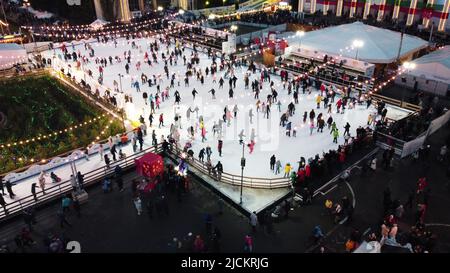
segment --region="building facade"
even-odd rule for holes
[[[156,0],[152,1],[140,0],[93,0],[95,9],[96,17],[100,19],[109,21],[118,20],[128,21],[134,17],[138,16],[144,13],[146,9],[150,8],[151,1],[154,6],[156,4]],[[157,7],[152,7],[155,9]]]
[[[313,13],[319,11],[325,15],[330,11],[337,16],[360,17],[366,19],[370,16],[379,21],[390,19],[402,21],[406,21],[407,25],[419,24],[427,28],[434,24],[436,30],[443,31],[450,28],[450,23],[448,19],[449,15],[450,0],[298,0],[298,12]]]

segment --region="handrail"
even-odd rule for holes
[[[23,208],[38,204],[43,204],[54,199],[59,198],[63,195],[71,192],[73,190],[70,179],[64,181],[45,189],[46,195],[42,194],[42,191],[36,193],[38,200],[36,203],[32,194],[14,201],[10,203],[6,204],[6,209],[10,212],[6,216],[3,209],[0,213],[0,219],[3,220],[11,217],[20,212]],[[157,152],[159,147],[161,144],[157,146],[152,146],[122,159],[120,159],[112,163],[109,169],[105,166],[96,169],[85,173],[83,186],[88,186],[94,184],[104,177],[110,175],[114,172],[114,167],[118,165],[124,169],[135,165],[134,160],[142,156],[148,152]]]
[[[331,76],[326,74],[314,73],[314,74],[310,73],[313,75],[309,75],[313,78],[319,78],[320,80],[328,83],[343,86],[355,85],[355,90],[359,90],[363,87],[357,81],[349,80],[345,80],[340,77],[336,76]],[[309,70],[302,67],[297,67],[293,65],[289,64],[283,65],[285,66],[278,69],[288,71],[295,74],[295,73],[300,74],[304,73]],[[372,85],[370,84],[364,84],[367,88],[367,92],[371,91]],[[280,62],[276,60],[275,64],[280,64]]]
[[[220,182],[224,182],[231,185],[235,185],[240,184],[241,178],[243,178],[243,184],[245,187],[258,188],[275,188],[286,187],[290,185],[290,178],[266,178],[250,177],[235,175],[228,173],[224,172],[221,174],[221,178]],[[187,163],[194,167],[197,170],[211,178],[215,179],[217,178],[210,173],[205,165],[196,158],[188,158]],[[169,152],[176,156],[180,157],[182,153],[178,146],[175,146],[175,151],[171,150]],[[240,183],[235,183],[235,179]]]
[[[32,194],[7,204],[6,209],[10,212],[7,216],[2,209],[0,212],[0,221],[8,219],[21,212],[24,208],[38,204],[39,205],[49,202],[69,193],[73,190],[70,179],[64,181],[45,189],[46,194],[44,196],[41,191],[37,192],[38,202],[35,201]],[[162,143],[150,147],[119,160],[112,163],[109,169],[104,166],[88,172],[84,173],[84,186],[92,185],[98,182],[104,177],[114,173],[114,167],[118,165],[122,167],[122,169],[129,168],[135,165],[135,160],[148,152],[156,152],[161,151]],[[282,188],[290,186],[290,178],[269,178],[243,177],[243,186],[246,187],[266,189]],[[209,173],[205,165],[195,158],[190,158],[186,162],[196,170],[211,178],[217,179]],[[235,186],[240,185],[241,176],[223,172],[221,176],[220,182]],[[167,152],[177,157],[181,157],[182,151],[177,145],[173,145],[171,150],[170,145]]]
[[[415,112],[419,112],[422,108],[421,106],[405,102],[392,98],[388,97],[378,94],[371,94],[371,97],[377,101],[385,101],[389,103],[390,104]]]

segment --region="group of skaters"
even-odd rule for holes
[[[320,178],[326,175],[330,175],[336,171],[342,171],[348,160],[348,157],[356,150],[363,148],[372,143],[371,133],[372,129],[368,128],[358,127],[356,136],[352,138],[352,140],[342,145],[338,145],[337,150],[333,149],[323,153],[322,155],[316,154],[316,156],[312,157],[307,160],[302,156],[298,162],[296,162],[298,165],[296,171],[294,164],[289,162],[282,164],[282,160],[275,155],[271,156],[269,161],[270,169],[276,174],[284,174],[284,177],[290,178],[293,184],[300,189],[308,185],[308,182],[313,178]]]

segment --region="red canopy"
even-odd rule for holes
[[[137,172],[141,175],[146,177],[153,178],[157,176],[162,173],[164,168],[163,159],[160,155],[152,153],[147,153],[140,158],[135,160],[136,168]]]

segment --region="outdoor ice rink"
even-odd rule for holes
[[[280,77],[271,75],[271,79],[275,84],[275,88],[278,93],[278,98],[282,103],[280,112],[276,104],[272,105],[269,119],[265,118],[262,112],[256,112],[256,100],[251,89],[245,89],[244,74],[248,72],[247,67],[236,68],[235,73],[238,78],[233,98],[229,99],[228,88],[228,79],[224,78],[225,70],[219,71],[216,77],[217,83],[213,83],[211,73],[206,77],[203,86],[194,76],[190,78],[189,87],[185,87],[184,76],[186,69],[180,57],[177,65],[169,66],[169,75],[176,73],[175,88],[170,89],[170,98],[161,104],[154,117],[153,127],[148,129],[148,136],[143,140],[147,145],[151,145],[151,131],[156,130],[159,142],[161,135],[167,136],[170,124],[174,122],[175,113],[181,114],[181,148],[188,141],[192,141],[192,147],[196,158],[200,149],[210,145],[213,152],[211,157],[213,165],[220,160],[224,167],[224,171],[233,174],[240,174],[240,159],[242,155],[242,147],[239,143],[239,134],[244,128],[245,140],[248,142],[253,128],[256,134],[254,152],[249,155],[249,148],[245,146],[245,156],[247,160],[244,175],[252,177],[264,177],[268,178],[282,176],[283,172],[277,176],[269,169],[269,159],[273,154],[280,159],[283,167],[287,162],[297,169],[297,163],[302,155],[306,159],[335,148],[344,143],[343,133],[346,122],[351,124],[350,134],[355,137],[358,126],[365,126],[369,113],[374,114],[375,108],[358,105],[353,109],[347,109],[344,114],[337,113],[334,103],[332,116],[340,132],[338,144],[333,143],[333,138],[326,127],[321,134],[316,127],[310,136],[309,119],[303,124],[303,112],[314,110],[317,116],[320,112],[328,120],[327,109],[316,109],[315,99],[319,92],[315,90],[310,94],[299,94],[299,104],[295,105],[295,113],[289,120],[297,131],[297,137],[288,137],[284,128],[279,126],[281,114],[287,110],[287,106],[293,99],[283,87]],[[112,42],[92,44],[96,56],[83,68],[86,72],[89,68],[93,73],[93,77],[85,76],[94,91],[97,87],[102,95],[107,87],[115,95],[113,81],[119,82],[119,73],[125,75],[122,79],[123,92],[133,97],[133,102],[124,103],[123,94],[117,93],[118,106],[123,106],[131,123],[135,125],[141,114],[148,124],[148,117],[150,113],[150,105],[146,105],[142,95],[145,90],[149,94],[156,95],[156,86],[142,85],[140,77],[143,72],[150,80],[153,74],[161,78],[160,85],[162,91],[171,84],[164,74],[164,63],[161,59],[161,52],[167,53],[166,45],[161,46],[158,53],[158,64],[154,63],[150,66],[144,62],[144,51],[150,52],[149,43],[153,39],[134,39],[139,48],[132,49],[130,40],[120,39],[116,49]],[[213,136],[213,124],[221,119],[226,106],[232,111],[234,104],[238,106],[237,118],[233,117],[230,125],[223,124],[223,153],[221,158],[217,151],[218,135]],[[62,58],[61,49],[46,51],[43,56],[54,59],[53,64],[56,69],[72,67],[69,71],[80,81],[84,78],[82,70],[76,71],[74,62],[70,60],[66,63]],[[199,108],[198,116],[203,116],[207,133],[205,142],[201,142],[200,129],[196,131],[195,138],[191,140],[187,130],[190,125],[198,129],[198,119],[196,113],[191,113],[188,119],[186,113],[189,107],[193,110]],[[105,58],[110,56],[123,58],[121,64],[116,61],[104,68],[104,76],[103,87],[97,81],[99,74],[98,67],[95,63],[95,57]],[[199,53],[200,62],[197,67],[203,70],[213,62],[205,53]],[[124,51],[131,50],[130,74],[125,73]],[[262,103],[270,92],[269,83],[265,81],[259,97]],[[181,96],[181,105],[175,105],[173,94],[177,89]],[[87,56],[83,43],[75,46],[75,51]],[[158,119],[161,112],[164,116],[164,127],[158,129]],[[185,47],[184,54],[189,62],[193,50]],[[137,92],[131,83],[139,80],[141,92]],[[255,79],[260,80],[260,72],[250,75],[250,82]],[[219,89],[218,80],[223,76],[225,81],[223,89]],[[253,108],[254,117],[251,125],[248,113],[250,108]],[[216,99],[212,99],[211,93],[208,93],[213,87],[216,91]],[[199,92],[194,100],[191,93],[194,88]],[[141,68],[138,72],[135,63],[141,61]],[[73,51],[72,45],[68,44],[69,53]],[[176,45],[172,42],[170,50]]]

